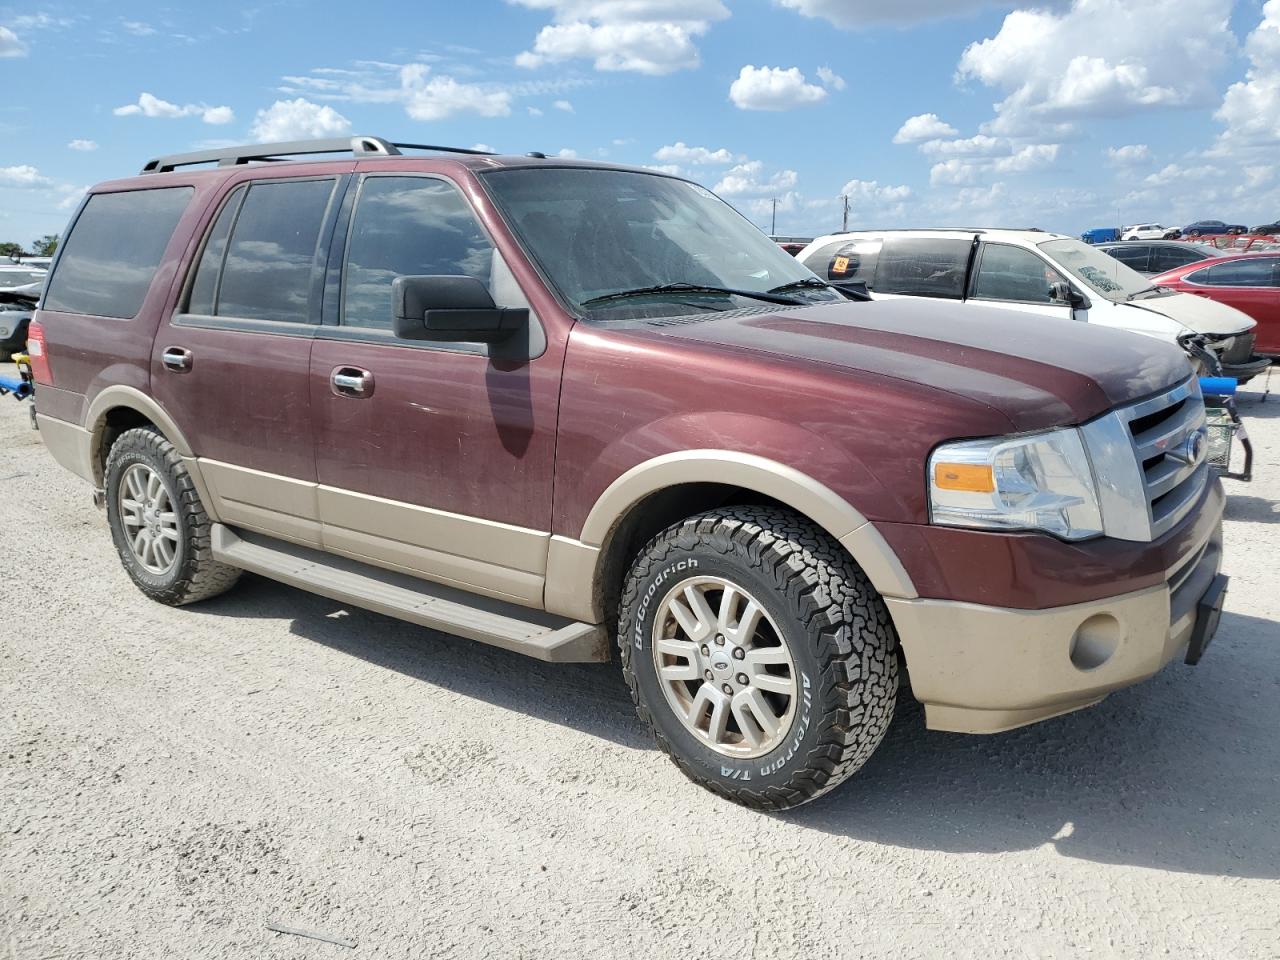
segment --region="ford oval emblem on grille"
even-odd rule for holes
[[[1166,455],[1186,464],[1196,464],[1202,459],[1207,441],[1206,432],[1201,428],[1189,434],[1178,448],[1167,451]]]

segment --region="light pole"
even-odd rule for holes
[[[848,228],[849,202],[849,198],[847,194],[842,195],[843,205],[842,228],[842,232],[847,232]]]
[[[771,201],[772,208],[771,219],[771,227],[770,236],[776,236],[776,213],[778,200],[774,197]]]

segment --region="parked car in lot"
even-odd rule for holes
[[[1223,256],[1204,263],[1189,264],[1154,277],[1152,282],[1188,294],[1194,294],[1237,309],[1257,321],[1255,350],[1260,354],[1280,359],[1280,251],[1270,253]]]
[[[790,255],[794,256],[812,241],[812,237],[778,236],[770,236],[770,239],[777,244]]]
[[[1099,244],[1109,242],[1114,242],[1120,240],[1120,229],[1111,227],[1109,228],[1095,228],[1085,231],[1080,238],[1083,242],[1090,244]]]
[[[1183,227],[1179,230],[1182,236],[1193,238],[1208,236],[1236,234],[1243,234],[1248,232],[1248,227],[1238,224],[1230,224],[1217,220],[1201,220]]]
[[[1157,240],[1165,238],[1170,229],[1157,223],[1145,223],[1121,227],[1120,231],[1122,239],[1127,241],[1144,240]]]
[[[1280,222],[1275,222],[1253,227],[1249,232],[1256,235],[1265,235],[1269,236],[1273,235],[1280,234]]]
[[[789,808],[824,793],[856,771],[885,737],[904,661],[932,729],[993,733],[1084,707],[1182,657],[1194,664],[1215,630],[1227,582],[1220,572],[1223,492],[1205,460],[1205,413],[1196,377],[1179,349],[1111,330],[926,301],[852,302],[798,263],[708,190],[675,176],[597,163],[440,150],[420,157],[377,137],[347,140],[226,148],[151,160],[141,176],[93,187],[73,219],[30,335],[39,429],[52,456],[94,486],[124,568],[141,591],[163,604],[188,604],[226,591],[246,569],[335,599],[551,661],[607,660],[613,636],[638,712],[686,775],[725,797],[759,809]],[[881,269],[946,288],[947,249],[927,271],[886,244]],[[341,153],[338,160],[257,161]]]
[[[833,281],[864,281],[874,298],[921,297],[954,301],[972,309],[993,307],[1035,318],[1081,321],[1120,329],[1183,345],[1194,355],[1196,346],[1206,348],[1220,360],[1224,374],[1245,382],[1267,367],[1268,360],[1252,355],[1254,321],[1238,311],[1157,287],[1150,281],[1101,250],[1073,238],[1036,230],[915,230],[850,232],[818,238],[797,257],[818,275]]]
[[[35,304],[38,300],[47,274],[46,270],[14,265],[0,264],[0,362],[7,362],[11,353],[20,350],[25,345],[29,324],[32,318]]]
[[[1132,269],[1146,277],[1192,263],[1200,262],[1221,255],[1212,247],[1180,241],[1147,240],[1101,244],[1096,247]]]

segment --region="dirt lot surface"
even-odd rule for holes
[[[222,599],[174,610],[144,600],[124,575],[87,487],[53,463],[28,425],[26,405],[0,401],[0,958],[580,958],[1073,957],[1278,958],[1280,948],[1280,395],[1261,405],[1253,392],[1242,403],[1260,450],[1254,484],[1229,484],[1226,571],[1234,578],[1220,632],[1200,667],[1177,664],[1093,709],[1009,734],[983,738],[925,732],[919,707],[904,703],[885,744],[862,773],[826,798],[786,815],[765,816],[729,805],[687,782],[641,731],[615,667],[555,667],[355,610],[251,576]],[[268,922],[317,931],[357,944],[352,948],[268,931]]]

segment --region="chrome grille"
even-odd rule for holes
[[[1097,478],[1107,535],[1130,540],[1155,540],[1174,527],[1195,506],[1209,479],[1206,415],[1198,380],[1194,377],[1159,395],[1112,412],[1082,428]]]

